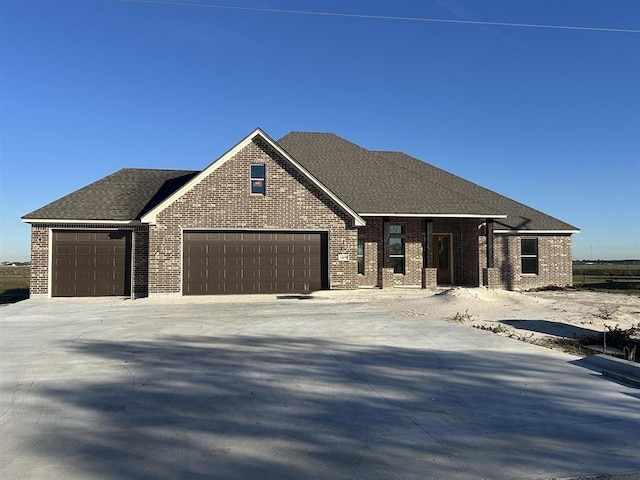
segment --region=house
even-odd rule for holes
[[[372,152],[330,133],[292,132],[276,142],[258,128],[202,171],[123,169],[24,216],[23,221],[31,224],[31,293],[32,297],[186,295],[308,292],[320,289],[390,288],[395,287],[433,288],[448,285],[517,289],[572,284],[572,235],[578,228],[400,152]]]

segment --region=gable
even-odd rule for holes
[[[181,201],[188,193],[197,188],[199,184],[203,182],[225,166],[231,160],[246,148],[261,142],[276,153],[284,165],[299,175],[311,186],[332,202],[353,221],[355,226],[362,226],[366,223],[351,207],[323,184],[305,168],[286,152],[260,129],[256,129],[232,148],[184,185],[157,205],[142,217],[142,222],[146,223],[155,224],[159,215],[177,201]],[[250,176],[242,175],[241,180],[248,190]],[[227,196],[233,196],[234,192],[227,192]],[[285,195],[286,191],[281,193]]]

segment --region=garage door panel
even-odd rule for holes
[[[116,272],[112,271],[99,271],[97,270],[93,272],[93,277],[95,281],[99,284],[109,282],[117,278],[118,276]]]
[[[75,232],[70,234],[70,237],[67,237],[68,241],[81,242],[89,242],[94,240],[94,234],[90,232]],[[65,236],[65,234],[63,234],[63,239]]]
[[[254,269],[254,278],[258,279],[262,282],[269,282],[275,280],[278,276],[278,270],[271,268],[266,269]],[[284,275],[281,272],[280,275]]]
[[[112,246],[101,244],[103,245],[95,245],[94,247],[93,254],[97,256],[110,256],[114,254],[116,249],[111,247]]]
[[[260,256],[255,259],[257,269],[258,268],[274,268],[276,265],[276,258],[271,256]]]
[[[250,243],[243,243],[242,246],[242,252],[246,258],[246,256],[251,256],[255,255],[260,252],[259,251],[259,246],[257,243],[253,242],[248,242]]]
[[[256,233],[243,233],[241,238],[245,244],[249,244],[259,242],[260,240],[260,234]]]
[[[78,269],[90,269],[94,267],[94,259],[87,256],[83,257],[74,257],[76,258],[71,257],[70,259],[77,270]]]
[[[205,269],[209,267],[209,259],[207,258],[199,257],[197,258],[189,258],[188,261],[188,268],[191,269]]]
[[[93,253],[93,248],[88,244],[76,244],[73,249],[72,255],[81,256],[91,256]]]
[[[326,233],[284,232],[184,232],[183,283],[183,294],[187,295],[194,294],[285,293],[297,293],[326,288],[328,281],[326,252],[327,248]],[[202,243],[204,237],[209,252],[194,247]],[[201,259],[207,258],[208,263]]]
[[[56,232],[57,238],[60,241],[66,241],[75,240],[75,233],[71,232],[58,231],[60,232]]]
[[[207,270],[199,269],[191,269],[193,270],[189,270],[187,280],[193,282],[198,282],[209,279],[208,278],[208,272]]]
[[[118,296],[131,295],[131,232],[125,231],[53,231],[53,251],[52,296]]]
[[[187,247],[187,253],[191,255],[192,254],[196,254],[205,255],[208,251],[207,245],[203,243],[190,243]]]
[[[106,269],[112,269],[116,268],[115,261],[116,260],[108,256],[103,256],[105,257],[97,257],[94,259],[93,266],[96,268],[101,270]]]
[[[53,263],[54,269],[59,268],[69,268],[75,265],[75,261],[73,258],[69,257],[56,257],[54,252],[54,259]]]
[[[54,283],[58,281],[64,282],[68,282],[72,280],[75,276],[72,272],[68,271],[64,271],[62,272],[56,272],[53,276]]]
[[[71,245],[56,245],[53,250],[54,254],[54,256],[65,255],[70,255],[74,253],[74,247]]]
[[[191,241],[195,243],[195,242],[206,241],[207,237],[207,234],[205,233],[199,233],[193,232],[193,234],[191,236]]]

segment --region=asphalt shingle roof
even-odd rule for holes
[[[179,188],[196,175],[198,171],[141,169],[125,168],[44,206],[24,216],[25,219],[106,220],[123,221],[140,219],[141,216]]]
[[[367,150],[334,134],[320,133],[292,132],[276,142],[316,178],[358,214],[469,215],[490,216],[507,215],[506,219],[496,219],[496,229],[541,230],[577,230],[577,228],[511,199],[400,152],[376,152]],[[142,169],[124,168],[26,215],[23,219],[54,220],[86,220],[125,221],[138,220],[146,213],[197,175],[198,171]]]
[[[577,228],[511,199],[400,152],[378,152],[370,151],[330,133],[291,132],[277,142],[283,148],[340,198],[360,214],[371,213],[394,214],[507,215],[506,219],[496,220],[496,229],[547,230],[577,230]]]
[[[427,176],[434,180],[444,188],[466,193],[486,205],[495,210],[507,215],[507,219],[496,219],[495,224],[495,229],[538,230],[578,230],[578,228],[500,194],[438,168],[401,152],[375,152],[388,159],[402,163],[405,167],[413,170],[416,175]]]

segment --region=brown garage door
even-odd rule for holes
[[[190,295],[264,293],[301,293],[327,288],[328,283],[327,266],[327,233],[275,232],[184,232],[183,278],[183,295]]]
[[[131,233],[124,231],[53,231],[52,280],[52,296],[59,297],[92,296],[125,296],[131,294]]]

